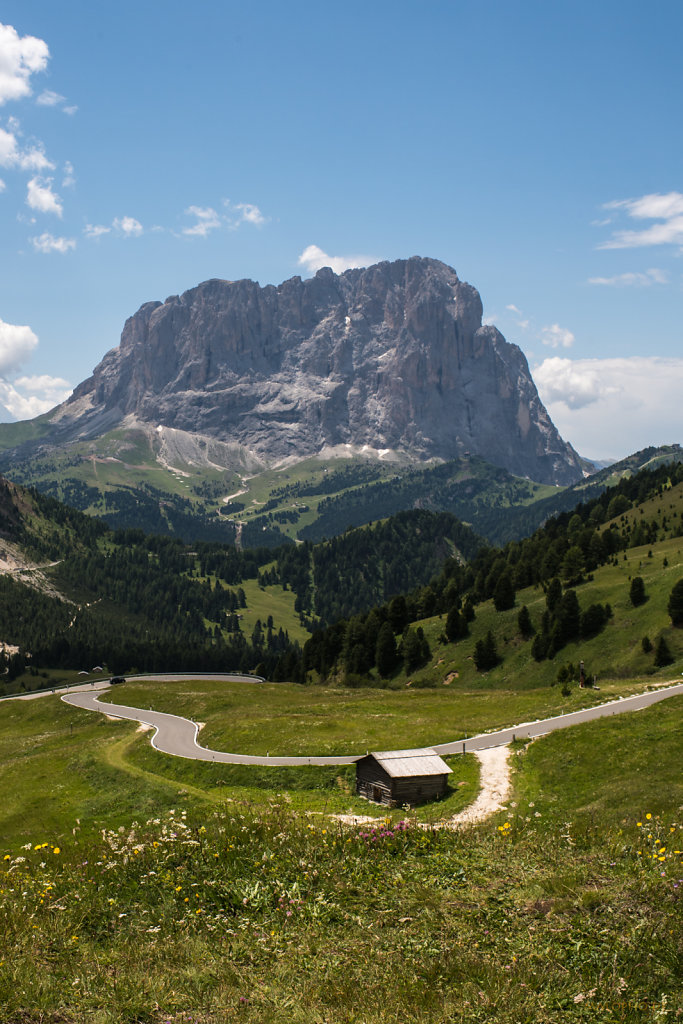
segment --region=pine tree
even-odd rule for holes
[[[489,631],[484,640],[480,640],[476,642],[473,658],[478,671],[486,671],[494,667],[498,664],[499,659],[493,634]]]
[[[654,663],[657,668],[664,667],[672,663],[674,660],[668,645],[664,637],[663,636],[658,639],[655,651]]]
[[[457,607],[453,606],[449,611],[446,620],[445,632],[447,638],[450,642],[454,642],[468,635],[468,628],[467,623],[464,617],[459,611]]]
[[[518,615],[518,627],[520,632],[525,639],[530,638],[535,632],[527,606],[524,604]]]
[[[668,607],[668,612],[675,627],[683,627],[683,578],[674,585],[669,598]]]
[[[646,596],[643,578],[638,576],[632,579],[630,589],[630,600],[633,606],[636,607],[643,604],[646,600]]]
[[[493,597],[494,605],[497,611],[501,611],[508,610],[514,607],[515,601],[515,592],[510,571],[506,568],[500,575],[495,586]]]
[[[389,623],[385,621],[380,628],[377,640],[375,658],[378,672],[381,677],[385,678],[389,676],[395,668],[397,660],[397,656],[396,643],[393,631]]]

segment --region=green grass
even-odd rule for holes
[[[570,698],[564,698],[557,687],[518,692],[510,690],[463,692],[453,688],[386,690],[301,686],[290,684],[248,684],[205,681],[153,683],[131,681],[105,697],[108,701],[175,713],[206,724],[199,735],[203,746],[237,753],[282,755],[286,754],[307,755],[363,754],[368,750],[399,749],[447,742],[486,731],[589,706],[627,693],[640,692],[647,685],[616,683],[600,691],[576,689]]]
[[[522,814],[524,803],[534,799],[536,812],[540,812],[553,830],[570,814],[577,829],[618,829],[653,812],[680,818],[683,810],[683,734],[681,728],[683,716],[683,697],[672,697],[644,711],[625,714],[559,731],[529,745],[517,747],[515,783],[518,814]]]
[[[682,1004],[683,922],[680,912],[683,835],[681,824],[680,721],[683,699],[675,698],[647,710],[542,738],[516,752],[515,792],[507,811],[492,823],[462,832],[424,830],[414,825],[347,829],[328,816],[298,812],[286,791],[250,804],[229,788],[219,806],[193,799],[167,806],[168,779],[158,786],[159,804],[128,811],[138,822],[68,833],[60,842],[36,819],[29,849],[14,841],[0,864],[0,930],[7,940],[0,952],[0,1016],[10,1024],[216,1024],[234,1020],[280,1024],[516,1024],[541,1021],[545,1024],[634,1024],[674,1019]],[[132,751],[142,794],[152,784],[137,755],[143,747],[120,727],[114,743],[124,762],[119,782],[126,789]],[[19,732],[45,728],[49,713],[21,705]]]
[[[245,592],[247,607],[239,610],[243,617],[240,624],[242,632],[249,639],[258,619],[261,621],[265,634],[268,616],[273,615],[275,631],[281,628],[288,632],[291,641],[299,641],[302,645],[311,635],[301,624],[298,613],[294,609],[296,595],[290,590],[283,590],[280,585],[260,587],[256,580],[245,580],[240,585]]]
[[[107,760],[105,753],[110,746],[135,733],[135,727],[129,723],[110,721],[66,705],[56,695],[27,701],[3,701],[0,705],[0,768],[3,784],[3,797],[0,809],[0,836],[4,843],[17,842],[21,837],[34,838],[37,829],[48,839],[62,838],[82,821],[91,825],[129,821],[143,806],[149,814],[154,807],[171,807],[178,794],[171,794],[155,782],[141,788],[132,776],[124,774]]]

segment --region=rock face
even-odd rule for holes
[[[482,326],[482,305],[478,292],[440,261],[416,257],[336,274],[327,267],[308,280],[295,277],[277,286],[262,287],[251,281],[210,280],[178,296],[146,304],[126,322],[119,347],[111,351],[52,418],[62,430],[77,429],[80,436],[110,427],[126,417],[234,442],[270,461],[309,456],[328,446],[347,445],[399,451],[415,458],[453,459],[468,452],[536,481],[569,484],[582,476],[578,455],[559,435],[540,400],[523,353],[491,326]]]

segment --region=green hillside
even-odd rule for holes
[[[10,940],[0,952],[0,1016],[12,1024],[219,1024],[232,1019],[302,1024],[423,1024],[540,1021],[575,1024],[667,1020],[683,1002],[680,891],[683,863],[680,698],[514,746],[508,804],[477,829],[430,828],[472,801],[481,782],[474,757],[452,757],[451,787],[443,803],[382,814],[354,796],[352,768],[273,769],[191,762],[157,753],[131,723],[111,721],[48,697],[0,703],[0,766],[7,796],[0,809],[0,929]],[[431,581],[317,631],[303,646],[283,649],[294,684],[126,683],[108,697],[192,716],[203,723],[202,741],[247,752],[346,752],[435,742],[605,701],[681,677],[683,630],[672,623],[670,593],[683,576],[683,468],[669,465],[635,475],[505,548],[481,547],[459,524],[424,511],[349,533],[324,549],[341,573],[332,590],[372,588],[416,553],[446,558]],[[127,643],[126,656],[210,661],[221,644],[215,632],[240,623],[248,658],[263,657],[286,614],[300,622],[306,591],[315,600],[315,545],[251,551],[109,529],[47,498],[7,486],[0,495],[6,543],[43,553],[45,579],[76,605],[3,576],[2,622],[18,639],[47,635],[43,683],[79,678],[53,662],[92,653],[89,642]],[[576,671],[580,659],[600,688],[577,688]],[[334,816],[368,814],[376,820],[353,827]],[[378,671],[390,638],[394,645],[391,671]],[[662,638],[672,662],[655,665]],[[490,636],[498,663],[483,667]]]

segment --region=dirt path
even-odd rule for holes
[[[476,800],[465,809],[444,822],[439,823],[434,827],[457,828],[465,825],[478,823],[485,820],[502,808],[509,796],[511,786],[509,756],[511,749],[507,746],[498,746],[474,752],[480,762],[480,782],[481,788]]]

